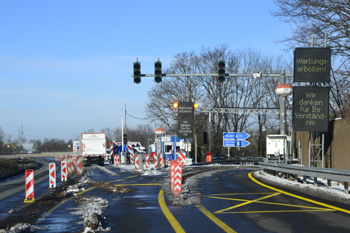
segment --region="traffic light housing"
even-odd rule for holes
[[[138,84],[141,83],[141,64],[139,62],[135,62],[134,64],[133,62],[133,71],[134,79],[134,83]]]
[[[155,78],[155,82],[159,83],[162,82],[162,63],[158,61],[154,63],[156,64],[155,65],[154,69],[155,68],[154,72]]]
[[[123,139],[124,142],[125,147],[127,144],[127,134],[124,134],[124,141]]]
[[[225,80],[225,63],[222,59],[220,62],[219,60],[218,67],[218,78],[219,82],[224,82]]]
[[[208,133],[207,132],[203,132],[203,143],[204,145],[209,143],[207,141],[208,135]]]

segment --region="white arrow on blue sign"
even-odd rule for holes
[[[227,147],[245,147],[249,145],[250,143],[248,141],[244,140],[224,140],[223,143],[224,141],[224,145],[222,146]]]
[[[225,139],[238,140],[244,140],[250,137],[250,135],[246,133],[242,132],[225,132],[224,131],[223,136],[224,141]]]

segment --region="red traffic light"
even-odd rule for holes
[[[220,68],[224,68],[225,66],[225,62],[219,62],[219,66]]]
[[[136,69],[140,69],[140,65],[138,64],[134,64],[134,68]]]
[[[160,69],[161,67],[161,63],[156,63],[155,66],[155,68]]]

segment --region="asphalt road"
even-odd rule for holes
[[[114,194],[90,185],[85,187],[85,191],[78,194],[81,196],[100,197],[109,201],[100,219],[103,228],[111,227],[111,232],[333,232],[350,232],[350,226],[347,222],[350,216],[350,206],[330,202],[293,191],[266,185],[256,180],[250,175],[252,170],[234,167],[230,169],[217,172],[210,176],[197,179],[199,187],[203,195],[203,200],[199,205],[173,206],[172,201],[164,195],[161,185],[169,175],[169,170],[164,170],[152,176],[143,176],[128,170],[121,173],[122,169],[112,166],[105,166],[109,171],[117,173],[117,176],[113,176],[96,167],[91,167],[88,172],[91,181],[127,187],[134,191],[130,193],[122,193]],[[41,227],[34,232],[76,232],[83,229],[82,216],[77,213],[77,203],[72,199],[68,199],[44,215],[36,222],[35,226]],[[0,206],[7,206],[17,200],[23,201],[23,194],[17,193],[0,201]],[[200,167],[193,170],[204,169],[209,171],[212,167]]]

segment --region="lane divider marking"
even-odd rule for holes
[[[223,230],[228,233],[238,233],[235,231],[223,222],[209,211],[202,205],[196,205],[196,207],[212,221],[216,224]]]
[[[184,229],[183,229],[179,223],[172,214],[168,208],[165,202],[164,197],[164,193],[163,189],[161,189],[158,195],[158,201],[162,211],[165,216],[173,228],[176,233],[185,233]]]
[[[251,171],[248,175],[249,178],[254,182],[262,186],[280,193],[299,199],[312,203],[319,205],[335,210],[340,211],[345,213],[350,214],[350,211],[342,208],[337,207],[327,204],[320,202],[307,198],[296,195],[273,187],[269,186],[258,181],[252,176],[252,172]]]

